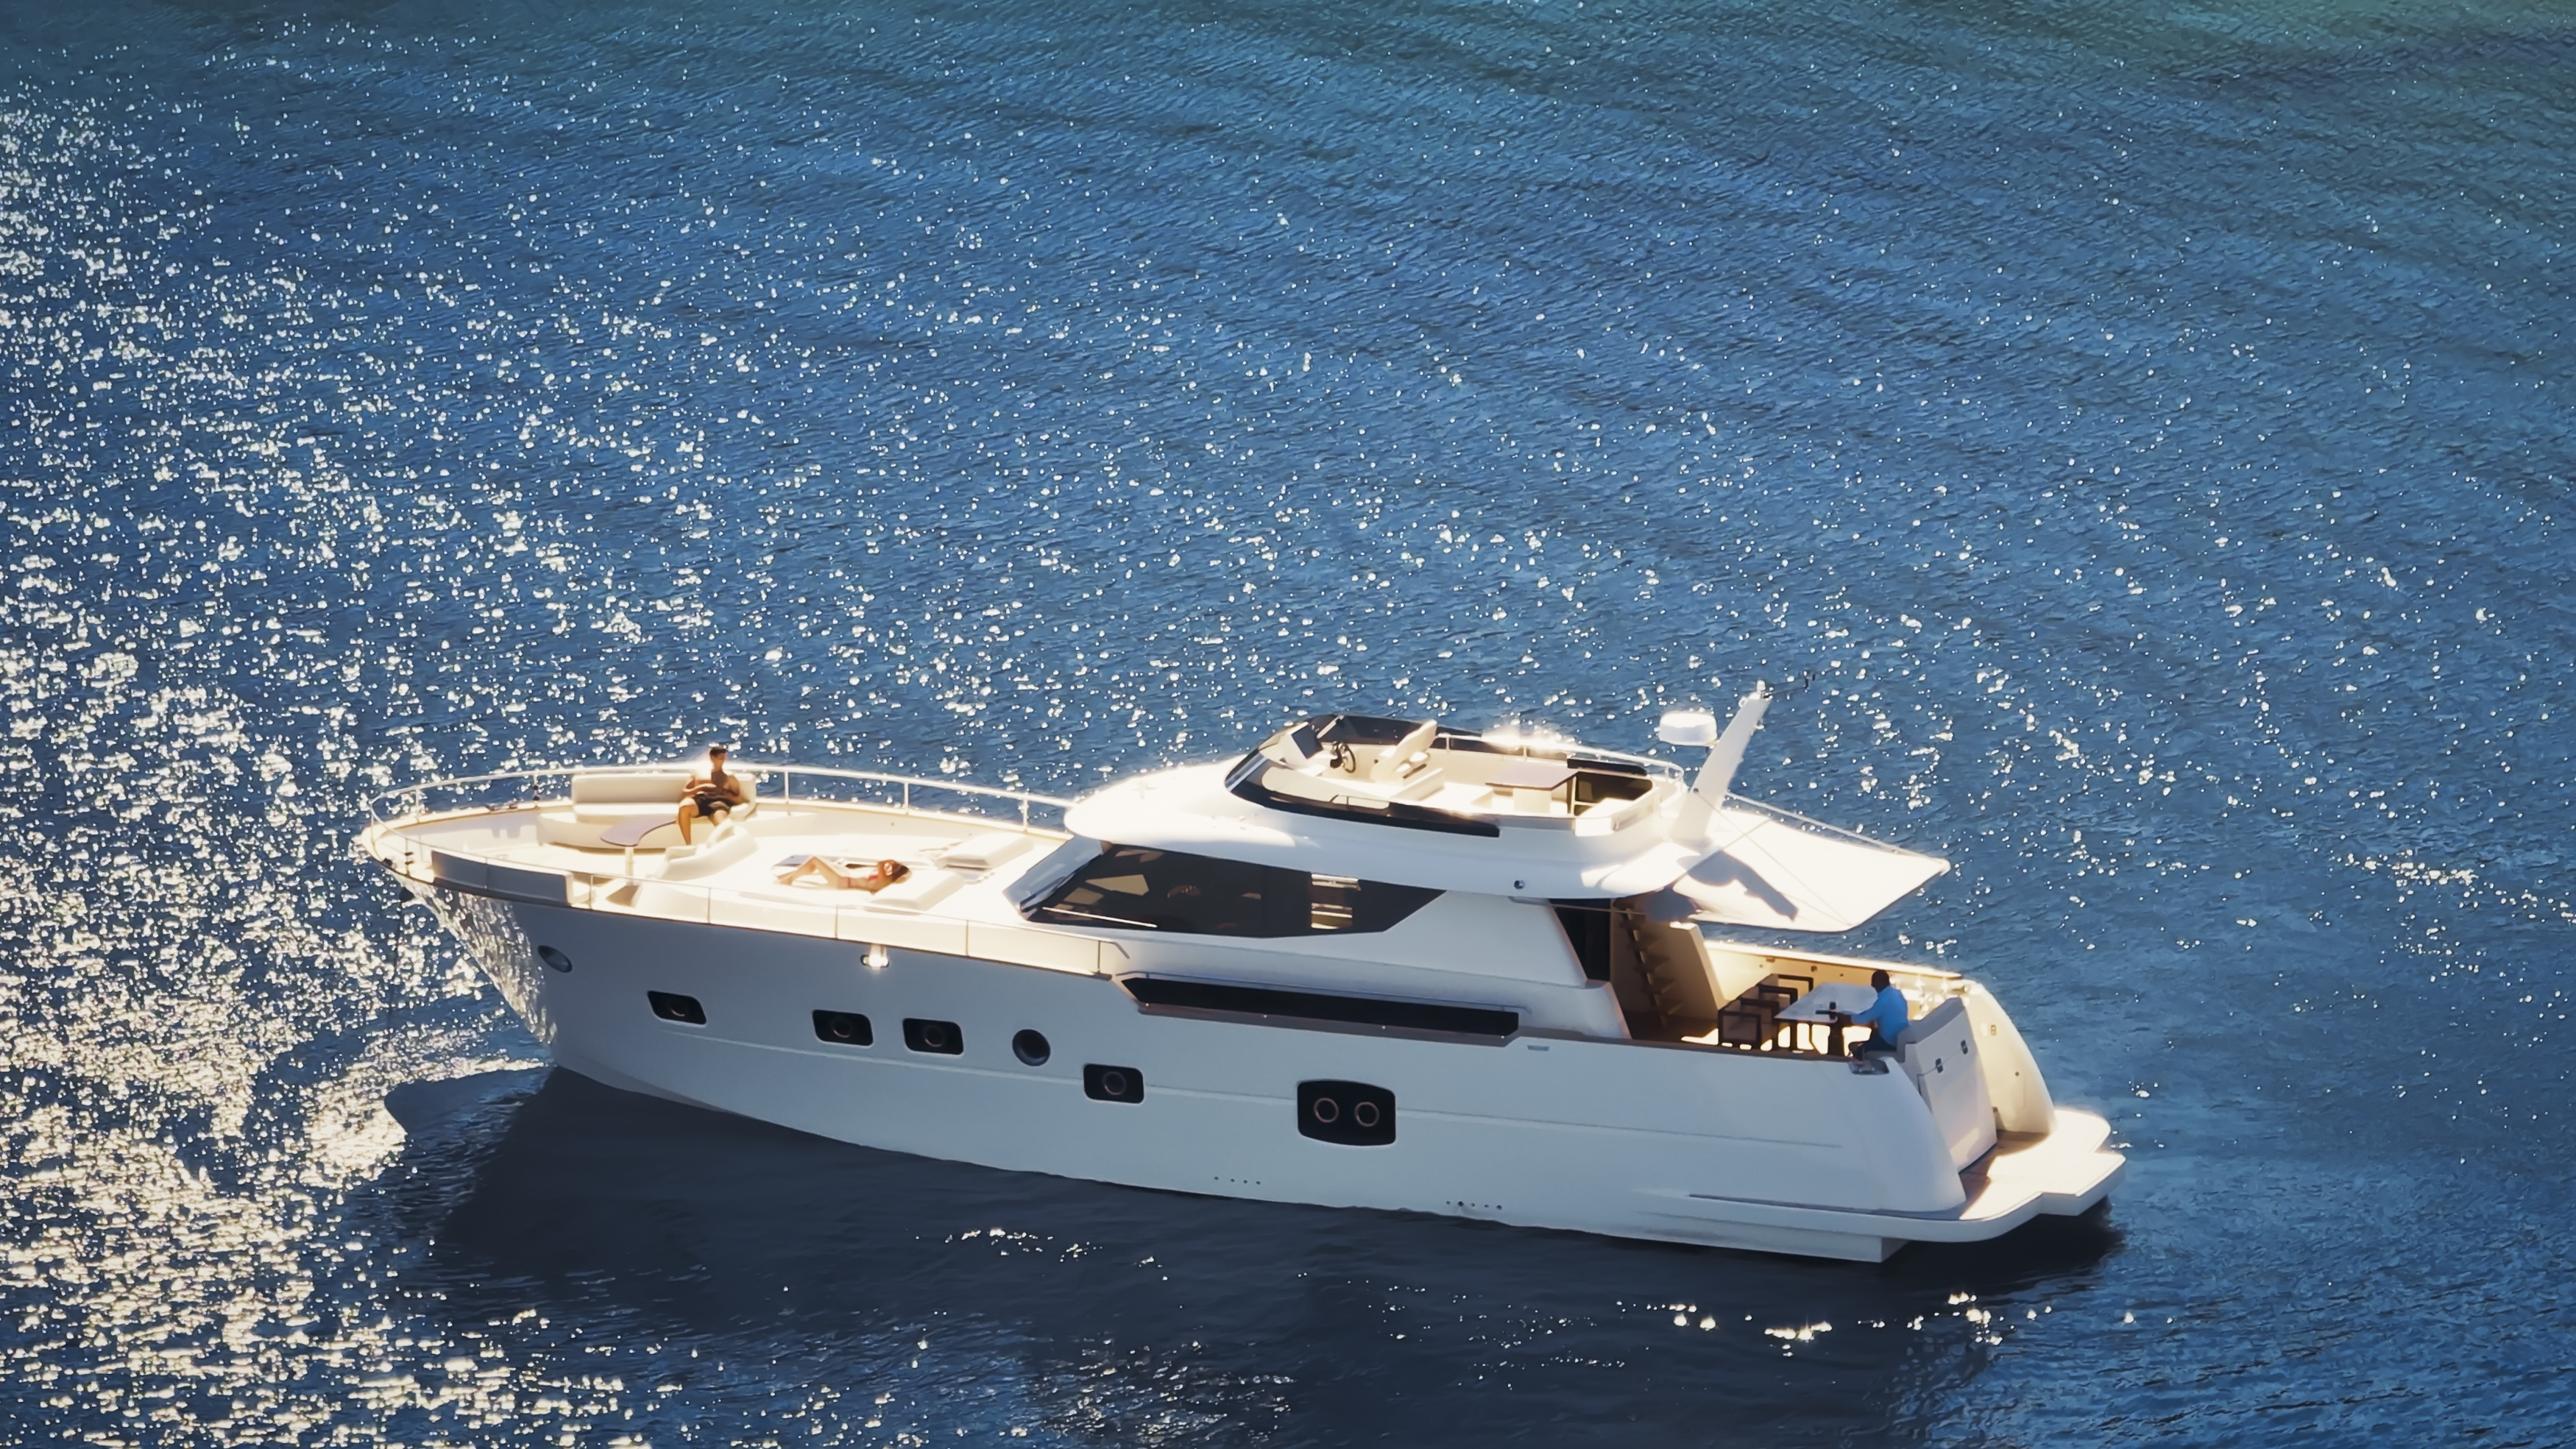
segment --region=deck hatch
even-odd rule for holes
[[[1518,1013],[1497,1008],[1415,1002],[1149,976],[1122,977],[1120,984],[1143,1006],[1493,1038],[1507,1037],[1518,1031]]]

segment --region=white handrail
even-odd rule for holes
[[[621,765],[554,766],[421,781],[380,792],[367,800],[368,817],[373,823],[386,824],[427,813],[428,792],[503,783],[571,778],[580,774],[674,768],[673,762],[655,761]],[[973,797],[1017,801],[1023,826],[1029,823],[1031,807],[1069,808],[1073,800],[1030,792],[958,782],[828,766],[784,765],[762,766],[746,761],[741,767],[747,771],[777,771],[781,776],[781,802],[791,799],[796,775],[900,786],[902,811],[913,814],[912,790],[915,785]],[[408,800],[411,807],[398,815],[386,814],[388,804]],[[535,797],[512,804],[536,804]]]

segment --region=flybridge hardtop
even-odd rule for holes
[[[1558,900],[1610,900],[1666,892],[1655,913],[1666,919],[1820,932],[1851,930],[1948,868],[1945,862],[1730,796],[1727,786],[1768,696],[1758,691],[1746,700],[1727,736],[1714,736],[1686,713],[1666,722],[1666,736],[1714,748],[1696,781],[1668,762],[1510,732],[1468,733],[1430,721],[1335,714],[1285,728],[1231,765],[1180,766],[1111,785],[1077,802],[1065,817],[1069,829],[1092,838],[1428,888]]]
[[[603,1082],[890,1151],[1183,1192],[1432,1213],[1652,1239],[1877,1261],[1910,1242],[1989,1239],[2036,1215],[2087,1211],[2121,1175],[2102,1117],[2056,1105],[2027,1045],[1990,991],[1958,972],[1709,938],[1705,922],[1830,931],[1857,924],[1943,869],[1943,863],[1731,797],[1729,786],[1767,698],[1758,688],[1723,731],[1703,712],[1666,716],[1664,743],[1709,751],[1700,769],[1537,737],[1342,714],[1293,724],[1240,759],[1118,781],[1079,801],[869,772],[733,762],[745,798],[717,823],[678,827],[689,764],[588,768],[433,782],[381,796],[359,846],[462,942],[559,1065]],[[1868,1061],[1854,1061],[1836,1014],[1888,1003],[1879,983],[1906,1001],[1908,1024]]]

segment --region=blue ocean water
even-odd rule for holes
[[[1598,4],[740,5],[100,3],[0,10],[0,760],[0,1441],[124,1443],[2391,1443],[2576,1441],[2568,1003],[2576,928],[2569,329],[2576,24],[2559,4]],[[1129,1191],[873,1154],[562,1077],[450,945],[347,855],[369,792],[424,775],[670,753],[721,734],[751,753],[1076,792],[1115,772],[1232,753],[1291,715],[1334,707],[1545,723],[1635,749],[1670,702],[1726,705],[1757,676],[1783,688],[1739,788],[1951,858],[1955,871],[1843,945],[1970,969],[2010,1004],[2064,1099],[2110,1113],[2133,1165],[2107,1214],[1865,1267]]]

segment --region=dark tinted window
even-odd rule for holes
[[[1120,982],[1134,999],[1145,1006],[1230,1013],[1269,1019],[1328,1022],[1394,1029],[1500,1037],[1511,1036],[1518,1028],[1518,1014],[1505,1009],[1415,1002],[1135,975]]]
[[[1423,722],[1417,720],[1351,715],[1336,715],[1309,722],[1323,741],[1360,745],[1390,745],[1402,740]]]
[[[1311,724],[1305,724],[1297,727],[1288,734],[1288,741],[1301,757],[1310,759],[1323,751],[1323,745]]]
[[[1110,846],[1027,909],[1030,918],[1067,924],[1147,929],[1226,936],[1277,937],[1388,930],[1437,896],[1436,890],[1309,873],[1139,847]]]

